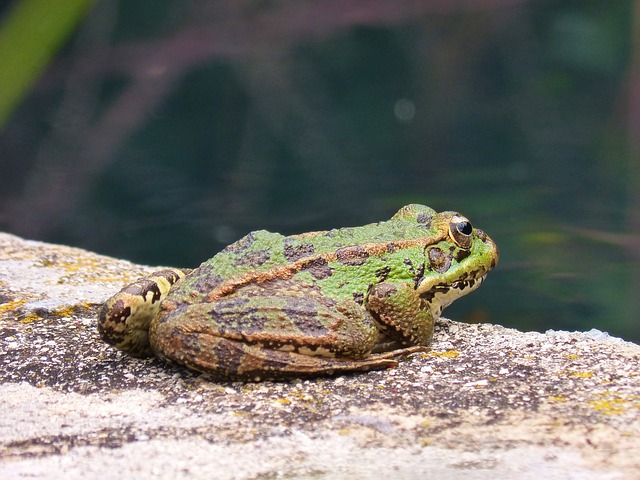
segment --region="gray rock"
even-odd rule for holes
[[[101,343],[94,324],[99,304],[125,284],[154,269],[72,248],[29,241],[0,233],[0,469],[3,478],[113,478],[117,475],[140,478],[208,478],[231,479],[278,478],[320,479],[325,478],[396,478],[640,479],[640,346],[597,332],[522,332],[490,324],[471,325],[440,319],[431,352],[413,355],[392,370],[311,380],[274,383],[223,383],[158,361],[131,358]]]

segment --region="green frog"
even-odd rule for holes
[[[166,361],[180,364],[220,379],[258,380],[302,377],[389,368],[397,365],[399,357],[414,352],[427,350],[432,340],[435,319],[456,299],[478,288],[498,260],[498,248],[485,232],[473,227],[469,220],[457,212],[437,212],[429,207],[415,204],[403,207],[389,220],[373,224],[286,236],[262,230],[248,234],[193,270],[165,269],[127,286],[105,303],[99,315],[98,329],[103,339],[117,348],[139,357],[154,355]]]

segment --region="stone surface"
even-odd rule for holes
[[[410,357],[393,370],[311,380],[274,383],[223,383],[158,361],[133,359],[101,343],[94,322],[99,304],[129,281],[154,269],[68,247],[49,245],[0,234],[0,471],[5,478],[113,478],[117,474],[139,478],[217,478],[221,479],[322,478],[395,478],[640,479],[640,346],[594,331],[583,333],[553,332],[525,333],[491,324],[468,325],[440,319],[431,352]]]

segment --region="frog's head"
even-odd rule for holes
[[[496,266],[499,256],[497,246],[485,232],[472,226],[471,222],[459,213],[447,211],[433,214],[430,219],[431,227],[437,233],[425,248],[425,267],[423,276],[418,282],[416,289],[422,298],[427,302],[434,317],[439,316],[443,309],[459,298],[477,289],[484,280],[488,272]]]

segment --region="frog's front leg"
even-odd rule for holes
[[[428,305],[418,294],[411,284],[404,282],[393,283],[389,282],[382,282],[371,287],[365,300],[365,306],[377,322],[380,329],[389,339],[403,346],[429,346],[433,337],[434,325],[434,317]],[[393,348],[392,344],[389,348]]]

